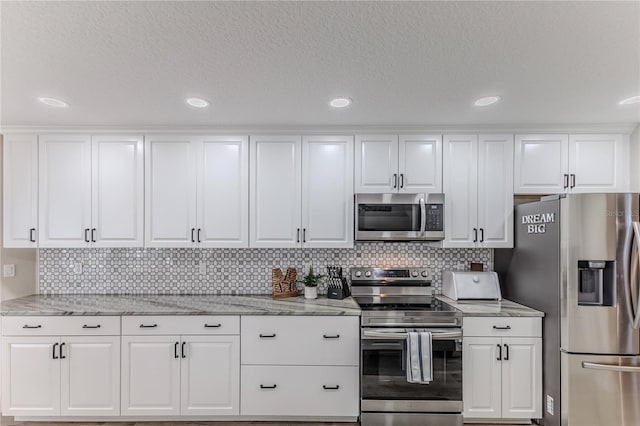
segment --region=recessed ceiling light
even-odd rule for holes
[[[40,97],[39,96],[38,101],[46,105],[54,107],[58,107],[62,108],[67,107],[70,105],[68,103],[62,100],[54,98],[48,97]]]
[[[197,108],[205,108],[209,106],[210,102],[204,99],[200,98],[191,97],[186,99],[186,103],[191,106]]]
[[[348,106],[352,103],[351,99],[347,97],[339,97],[332,99],[329,103],[331,107],[336,108],[344,108]]]
[[[475,106],[480,106],[478,107],[487,106],[493,104],[499,101],[502,98],[499,96],[487,96],[489,97],[484,97],[476,100],[474,103]]]
[[[619,103],[619,105],[628,105],[633,104],[640,103],[640,96],[634,96],[621,100]]]

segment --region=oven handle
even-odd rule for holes
[[[408,322],[400,323],[390,323],[386,322],[382,323],[368,323],[365,325],[372,327],[378,327],[382,326],[389,327],[405,328],[409,327],[414,328],[442,327],[460,327],[460,322],[456,320],[452,322],[434,323],[406,323]]]
[[[384,332],[380,332],[364,330],[363,333],[363,340],[376,339],[392,339],[396,340],[400,339],[404,339],[407,337],[407,333]],[[438,332],[432,333],[432,340],[452,340],[462,338],[463,334],[461,330],[460,331],[444,332]]]

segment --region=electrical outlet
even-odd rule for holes
[[[553,415],[554,415],[554,400],[550,395],[546,395],[546,410],[548,414]]]
[[[7,264],[3,265],[3,276],[6,277],[15,277],[15,264]]]
[[[73,272],[76,274],[82,274],[83,272],[83,267],[82,263],[77,263],[73,265]]]
[[[207,266],[205,261],[200,261],[198,267],[198,273],[201,275],[206,275],[207,271]]]

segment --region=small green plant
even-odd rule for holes
[[[311,266],[308,273],[303,278],[303,280],[298,281],[303,284],[307,287],[316,287],[321,281],[324,276],[325,275],[319,274],[314,274],[313,271],[313,267]]]

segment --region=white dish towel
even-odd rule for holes
[[[431,332],[408,332],[406,340],[407,348],[406,352],[407,360],[406,366],[407,380],[409,383],[428,384],[432,381],[433,377],[432,364],[432,336]]]

